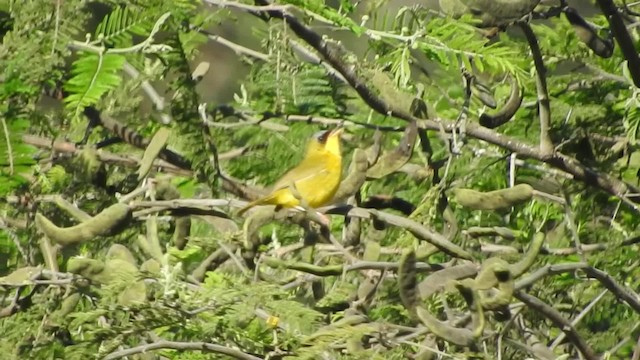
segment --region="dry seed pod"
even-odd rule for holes
[[[450,325],[446,322],[439,321],[426,310],[419,306],[416,309],[417,315],[422,322],[433,334],[442,339],[456,345],[469,347],[473,345],[475,341],[473,332],[471,330],[464,328],[457,328]]]
[[[484,105],[493,109],[497,108],[497,103],[494,96],[494,90],[490,87],[479,80],[476,76],[472,76],[471,81],[471,91],[472,95],[480,101]]]
[[[347,311],[345,311],[345,317],[328,325],[326,325],[320,328],[314,333],[308,336],[302,340],[302,344],[312,344],[314,340],[331,334],[337,329],[347,329],[367,322],[370,320],[364,315],[358,314],[346,315]]]
[[[367,157],[368,165],[372,165],[376,163],[380,155],[382,146],[382,137],[383,139],[382,133],[378,128],[374,133],[373,139],[373,143],[370,147],[365,150]]]
[[[157,200],[171,200],[180,198],[180,193],[176,186],[170,182],[170,179],[166,178],[168,179],[163,179],[158,181],[155,188],[155,195]]]
[[[471,227],[464,231],[467,235],[473,238],[481,237],[486,236],[499,236],[505,239],[510,240],[514,240],[519,232],[513,230],[505,227]]]
[[[323,298],[326,294],[324,284],[324,280],[323,278],[319,278],[311,283],[311,290],[313,297],[314,300],[317,301]]]
[[[424,100],[423,101],[423,97],[425,90],[424,85],[420,83],[416,84],[417,93],[413,100],[409,109],[409,112],[414,116],[421,119],[428,119],[428,108]]]
[[[512,79],[511,82],[511,91],[510,96],[506,103],[500,110],[493,114],[484,113],[480,115],[479,122],[482,126],[493,129],[502,125],[509,121],[515,114],[520,107],[523,98],[521,90],[516,81]]]
[[[82,170],[87,174],[91,175],[97,173],[102,165],[102,163],[99,159],[97,150],[93,147],[84,147],[80,152],[79,160],[84,167]]]
[[[47,321],[47,326],[57,327],[61,324],[65,324],[68,320],[64,319],[75,310],[82,297],[79,292],[73,292],[64,298],[61,303],[59,308],[49,314]]]
[[[481,303],[483,308],[489,310],[498,310],[509,304],[514,290],[514,283],[512,275],[509,270],[509,264],[504,260],[497,258],[490,258],[485,261],[479,274],[473,282],[474,289],[492,293],[492,296],[483,296],[484,292],[480,292]],[[498,291],[494,291],[493,287],[498,285]]]
[[[361,238],[361,227],[362,223],[361,219],[357,218],[345,218],[345,225],[343,229],[342,242],[346,248],[351,246],[355,247],[360,244]]]
[[[533,197],[533,189],[530,185],[524,184],[520,184],[510,188],[493,191],[485,193],[470,189],[453,189],[453,195],[455,199],[461,206],[470,208],[474,210],[494,210],[511,207],[520,203],[528,201]]]
[[[346,347],[347,353],[356,353],[365,350],[363,345],[362,342],[362,336],[353,336],[355,337],[351,337],[346,340]]]
[[[79,302],[81,298],[81,294],[76,292],[70,295],[63,300],[59,309],[55,312],[55,316],[58,316],[59,318],[63,318],[72,312],[75,308]]]
[[[105,270],[105,263],[101,261],[88,258],[74,257],[69,259],[67,263],[67,271],[71,273],[78,274],[82,276],[95,282],[102,283],[107,283],[109,279],[109,274]]]
[[[154,259],[147,259],[146,261],[142,263],[140,267],[140,271],[145,272],[146,272],[155,276],[160,276],[162,268],[160,263]]]
[[[122,225],[128,221],[131,215],[131,209],[125,204],[117,203],[107,208],[97,215],[86,221],[74,226],[66,228],[62,228],[58,227],[40,213],[37,213],[35,221],[38,228],[43,233],[50,239],[55,242],[62,245],[69,245],[91,240],[99,236],[107,236],[115,233],[120,229]]]
[[[485,325],[485,318],[483,310],[480,304],[478,291],[474,288],[474,279],[466,279],[461,281],[455,281],[453,286],[461,293],[471,312],[473,331],[473,336],[478,339],[483,333]]]
[[[38,274],[42,271],[42,267],[23,267],[14,271],[8,275],[0,278],[0,285],[13,286],[27,285],[32,283],[31,278]]]
[[[493,269],[498,280],[498,291],[490,296],[481,296],[480,302],[483,308],[487,310],[499,310],[504,308],[509,305],[513,296],[513,292],[515,291],[515,282],[508,269],[502,268]]]
[[[146,301],[146,287],[143,280],[137,280],[139,276],[139,272],[137,267],[126,260],[115,258],[109,259],[105,262],[93,259],[76,257],[69,259],[67,267],[68,272],[79,274],[95,282],[103,285],[118,284],[117,296],[119,305],[129,305]]]
[[[571,23],[578,38],[584,43],[597,55],[604,58],[608,58],[612,56],[614,47],[614,42],[609,39],[603,39],[598,36],[596,28],[582,17],[574,8],[566,7],[563,11],[567,20]]]
[[[90,219],[91,217],[90,215],[81,210],[73,204],[68,201],[61,196],[56,196],[54,199],[54,203],[60,208],[66,212],[72,217],[76,220],[82,222]]]
[[[191,226],[191,218],[188,216],[177,216],[175,219],[175,228],[173,236],[173,242],[178,249],[183,249],[186,245],[188,238],[190,234]]]
[[[499,283],[499,279],[497,278],[497,274],[503,273],[504,271],[508,272],[508,268],[509,264],[502,259],[493,257],[495,258],[490,258],[484,261],[482,265],[482,268],[475,279],[474,284],[475,290],[487,290],[492,288]]]
[[[403,304],[408,311],[412,318],[416,317],[415,310],[417,303],[417,286],[416,263],[416,255],[414,249],[406,249],[403,253],[399,263],[398,276],[398,281],[400,296]]]
[[[518,176],[517,180],[519,183],[523,183],[531,185],[535,190],[549,194],[556,194],[560,193],[562,189],[562,185],[556,180],[550,177],[543,178],[539,178],[528,176]]]
[[[359,149],[355,149],[349,169],[348,174],[344,180],[341,183],[334,197],[332,202],[337,202],[355,194],[359,190],[366,180],[366,173],[369,166],[366,151]]]
[[[470,263],[460,265],[456,265],[452,267],[436,271],[428,276],[418,285],[418,289],[421,299],[426,299],[444,287],[450,280],[458,280],[474,276],[478,273],[477,265]]]
[[[154,160],[159,156],[160,152],[164,149],[171,132],[168,128],[163,127],[158,130],[154,135],[147,146],[144,153],[142,158],[140,167],[138,171],[138,182],[144,178],[148,175],[153,165]]]
[[[262,226],[267,224],[275,218],[275,214],[273,208],[269,207],[255,210],[251,214],[245,221],[243,225],[244,241],[244,248],[248,250],[257,248],[260,243],[259,231]]]
[[[369,305],[374,296],[379,284],[379,277],[373,276],[369,276],[364,279],[360,284],[357,289],[356,296],[357,300],[362,304]]]
[[[145,235],[139,234],[136,242],[139,247],[145,255],[154,259],[160,262],[162,261],[163,254],[161,249],[151,244],[149,240]]]
[[[509,269],[513,278],[518,278],[527,271],[533,264],[536,258],[540,251],[545,239],[545,234],[540,232],[535,234],[529,248],[527,252],[520,261],[514,264],[509,265]]]
[[[415,206],[410,202],[403,199],[395,196],[383,195],[372,195],[365,200],[360,206],[364,208],[385,209],[391,209],[399,211],[405,215],[409,215],[415,210]]]
[[[417,125],[415,121],[412,121],[406,128],[404,134],[399,143],[396,149],[388,153],[382,155],[375,164],[370,167],[366,172],[367,179],[379,179],[392,173],[395,172],[408,162],[412,155],[417,137]]]
[[[191,228],[191,216],[174,216],[175,222],[175,227],[173,237],[173,243],[178,249],[182,250],[186,245]],[[169,179],[162,179],[156,186],[156,198],[162,200],[171,200],[180,198],[180,193],[176,186],[171,183]]]
[[[378,261],[380,256],[381,251],[381,247],[379,243],[374,241],[368,240],[365,243],[365,247],[362,259],[365,261]]]
[[[119,244],[113,244],[109,249],[107,253],[107,259],[120,259],[128,262],[133,265],[138,265],[133,255],[128,248],[123,245]]]

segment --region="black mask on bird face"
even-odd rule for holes
[[[343,128],[339,127],[331,130],[320,131],[314,134],[313,139],[316,141],[311,141],[307,149],[307,154],[309,155],[314,153],[318,154],[328,152],[334,155],[340,156],[340,135],[342,134]]]
[[[325,144],[327,141],[332,131],[333,130],[322,130],[324,131],[320,131],[314,134],[314,138],[321,144]]]

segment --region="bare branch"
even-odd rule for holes
[[[224,346],[210,343],[200,342],[180,342],[161,340],[156,342],[142,345],[127,349],[116,351],[109,354],[102,359],[107,360],[112,360],[124,357],[156,350],[165,349],[197,351],[217,353],[227,355],[235,359],[248,360],[262,360],[262,358],[237,350]]]
[[[529,307],[538,312],[550,320],[553,324],[564,332],[567,338],[580,352],[586,360],[598,360],[600,358],[580,336],[572,325],[555,309],[536,297],[520,291],[514,293],[514,296],[529,306]]]
[[[543,157],[549,157],[553,152],[553,144],[550,137],[551,118],[550,105],[546,80],[546,69],[542,58],[542,54],[536,37],[532,29],[528,23],[520,21],[519,25],[526,37],[530,47],[536,71],[536,84],[537,90],[540,125],[540,152]]]
[[[629,288],[618,284],[610,275],[603,271],[592,267],[588,267],[582,270],[589,276],[595,278],[606,288],[618,298],[623,300],[632,308],[637,312],[640,313],[640,296]]]
[[[165,104],[165,100],[151,84],[148,80],[143,80],[141,83],[141,87],[143,91],[151,101],[154,105],[155,109],[160,112],[160,116],[163,124],[169,124],[171,121],[171,116],[165,113],[164,114]],[[139,71],[132,65],[125,61],[123,69],[131,78],[136,79],[140,77]]]
[[[522,289],[532,285],[539,280],[548,275],[553,274],[557,274],[567,272],[571,272],[583,269],[586,269],[589,265],[586,263],[565,263],[559,264],[547,265],[537,270],[526,277],[524,277],[517,281],[515,287],[517,289]]]

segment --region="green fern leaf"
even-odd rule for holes
[[[95,32],[95,37],[103,39],[107,44],[116,47],[127,47],[132,45],[132,35],[146,36],[152,30],[154,23],[153,13],[145,17],[145,13],[137,13],[129,10],[125,7],[117,7],[111,13],[106,16],[98,26]]]
[[[103,94],[119,86],[122,80],[118,73],[121,69],[125,61],[125,57],[117,54],[90,54],[84,53],[79,59],[74,62],[72,72],[73,77],[64,85],[65,90],[71,94],[65,98],[67,110],[72,111],[76,117],[84,107],[96,104]]]

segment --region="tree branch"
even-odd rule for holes
[[[546,80],[546,69],[543,60],[541,51],[536,37],[530,25],[524,21],[518,24],[524,33],[530,48],[536,71],[536,85],[537,91],[540,126],[540,152],[543,157],[549,157],[553,152],[553,144],[550,137],[551,117],[550,104]]]
[[[618,298],[619,298],[626,302],[632,309],[638,313],[640,313],[640,297],[632,290],[617,283],[610,275],[603,271],[592,267],[588,267],[582,270],[589,276],[596,279],[606,288]]]
[[[568,339],[580,352],[586,360],[598,360],[600,358],[580,336],[575,329],[567,319],[563,318],[561,314],[555,309],[536,297],[520,291],[514,293],[514,296],[529,306],[529,307],[538,312],[547,318],[557,327],[561,329]]]
[[[236,359],[249,360],[262,360],[262,358],[255,356],[227,347],[215,344],[202,342],[179,342],[164,340],[142,345],[127,349],[116,351],[109,354],[102,359],[107,360],[111,360],[155,350],[166,349],[180,350],[195,351],[210,352],[222,354],[230,356]]]

